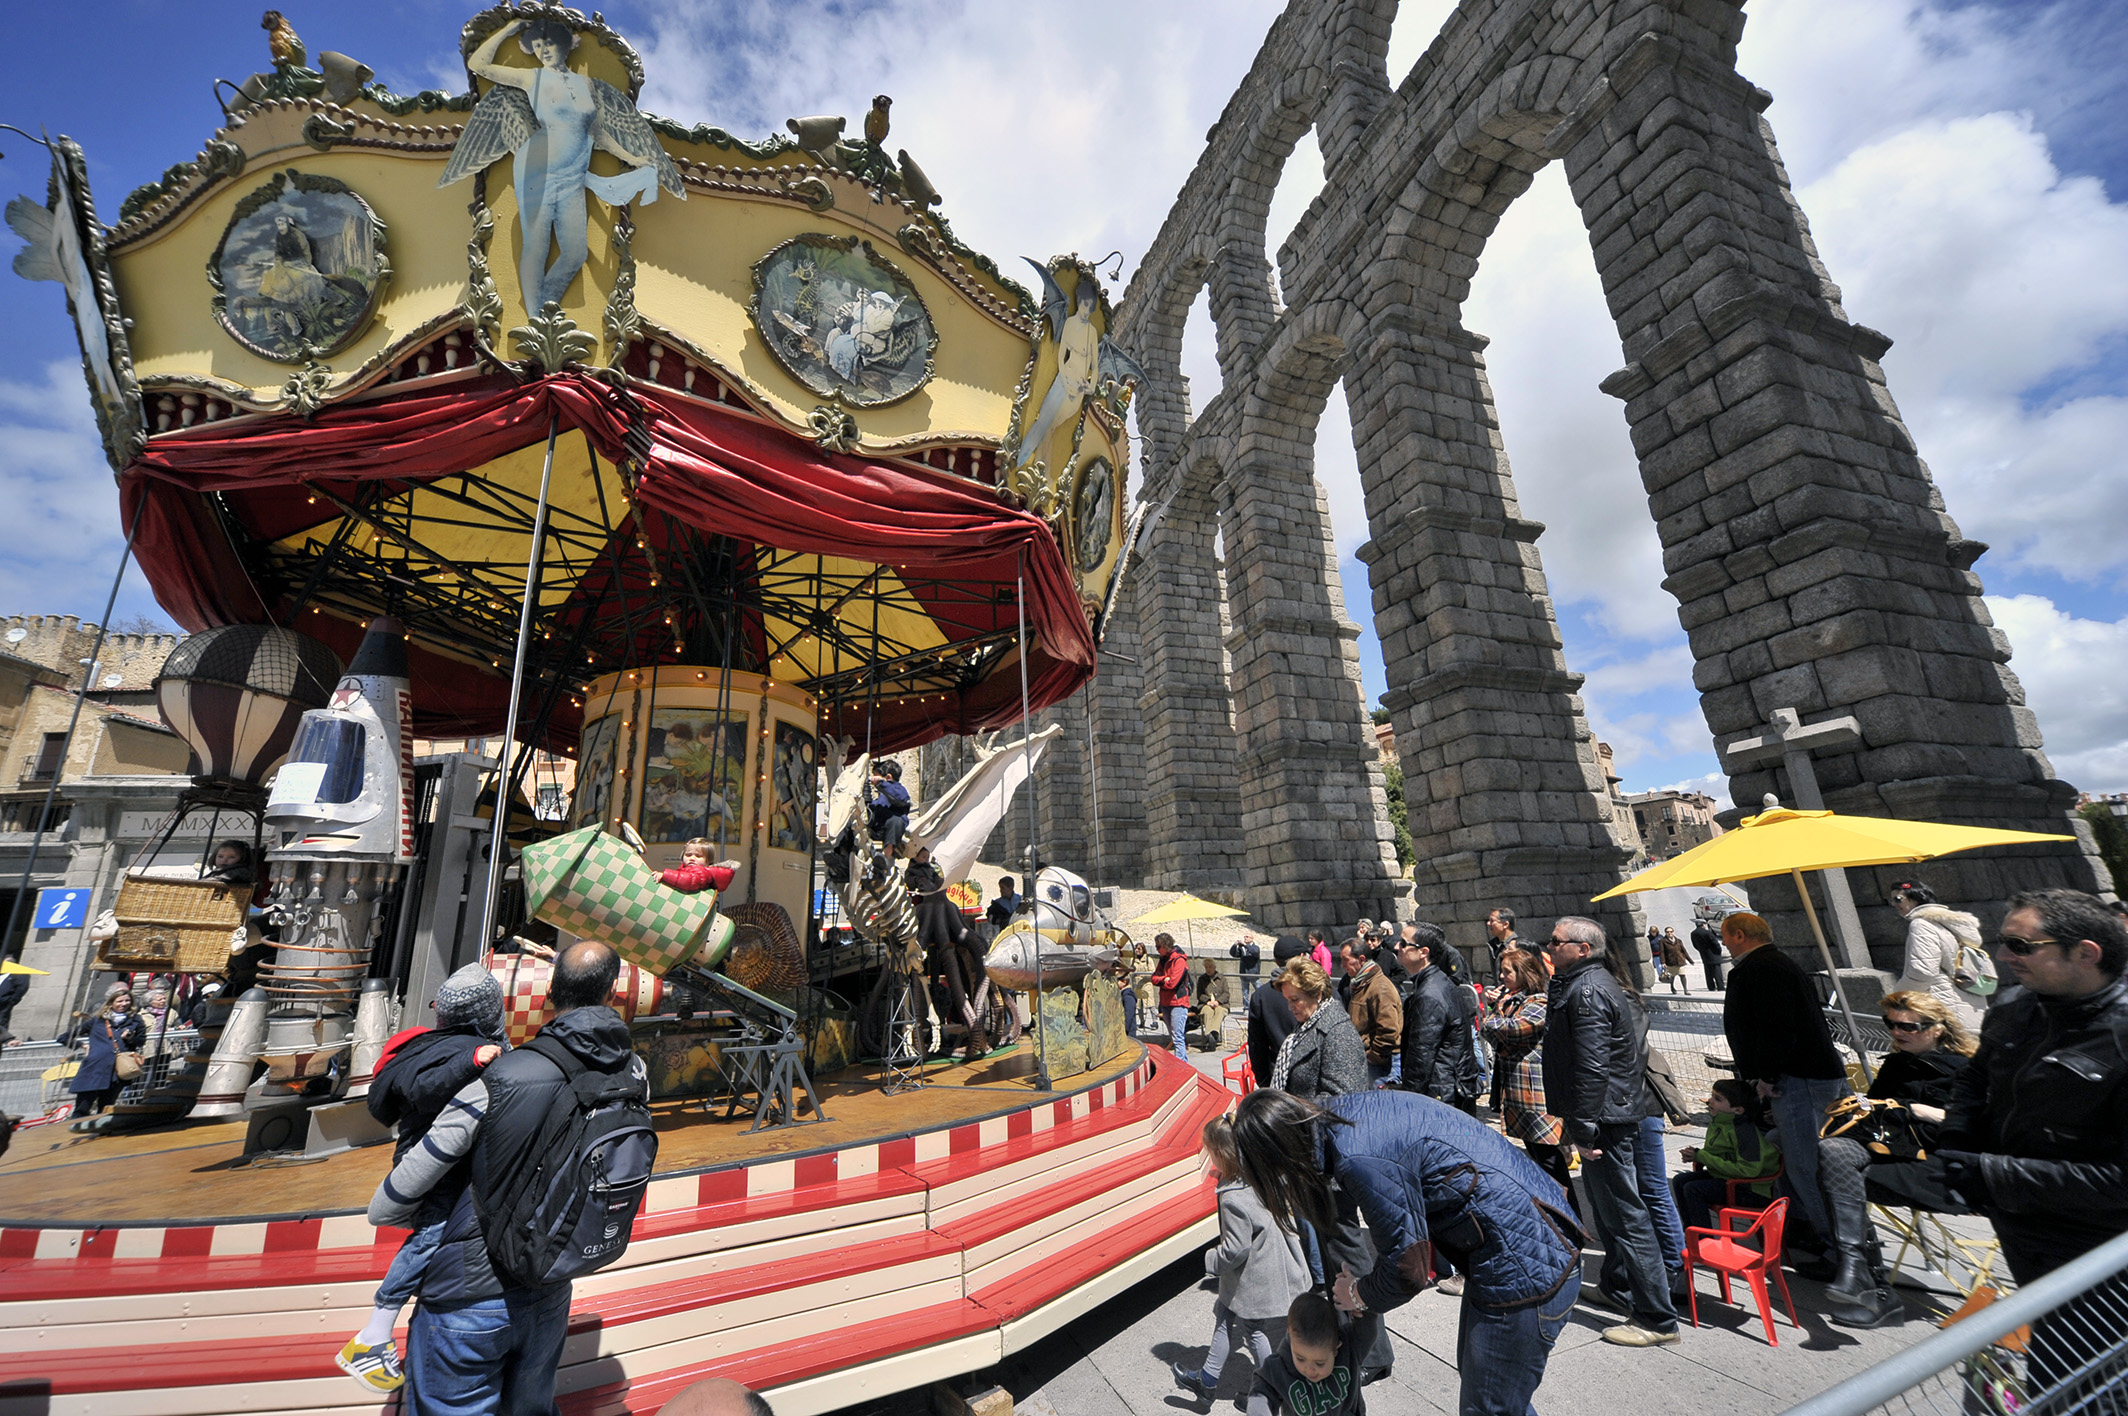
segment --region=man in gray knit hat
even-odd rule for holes
[[[366,1100],[372,1116],[384,1125],[398,1125],[395,1164],[422,1141],[450,1101],[502,1051],[503,990],[499,980],[480,963],[470,963],[453,972],[436,992],[436,1028],[410,1028],[391,1038],[381,1056]],[[404,1379],[393,1335],[399,1311],[416,1292],[468,1173],[462,1165],[427,1195],[413,1219],[411,1236],[403,1243],[374,1298],[372,1315],[362,1330],[342,1348],[336,1360],[340,1368],[374,1393],[398,1391]]]

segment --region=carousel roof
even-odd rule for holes
[[[1025,612],[1031,702],[1056,702],[1092,674],[1100,608],[1123,560],[1124,422],[1136,371],[1105,339],[1109,306],[1090,265],[1064,257],[1043,266],[1040,305],[954,237],[913,159],[886,155],[884,105],[849,139],[842,119],[793,119],[794,138],[755,144],[638,112],[641,60],[600,19],[555,5],[482,10],[463,29],[469,92],[398,98],[337,54],[259,74],[199,158],[128,200],[114,229],[97,224],[79,149],[61,139],[44,206],[8,215],[77,304],[88,379],[140,559],[163,606],[185,626],[282,623],[350,654],[370,617],[393,613],[409,627],[418,729],[433,736],[495,732],[503,715],[521,605],[533,599],[525,728],[569,743],[582,685],[601,673],[659,664],[731,665],[804,687],[838,731],[867,727],[883,749],[1020,716],[1019,625]],[[551,445],[538,573],[527,575]]]

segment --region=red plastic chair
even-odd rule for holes
[[[1780,1266],[1781,1239],[1788,1205],[1786,1198],[1776,1198],[1764,1210],[1752,1211],[1724,1208],[1719,1215],[1720,1229],[1686,1228],[1685,1268],[1692,1324],[1698,1328],[1695,1266],[1702,1263],[1716,1271],[1724,1304],[1731,1303],[1730,1278],[1735,1275],[1749,1282],[1771,1346],[1778,1346],[1767,1280],[1769,1271],[1779,1287],[1793,1326],[1801,1327]],[[1749,1222],[1744,1230],[1731,1229],[1732,1221]],[[1762,1247],[1752,1248],[1747,1241],[1756,1236]]]
[[[1733,1209],[1757,1211],[1765,1208],[1764,1203],[1759,1203],[1756,1195],[1746,1193],[1755,1185],[1775,1185],[1785,1174],[1785,1164],[1769,1175],[1751,1179],[1731,1178],[1725,1184],[1726,1206]]]
[[[1246,1048],[1239,1048],[1221,1060],[1222,1083],[1244,1097],[1256,1088],[1256,1081]]]

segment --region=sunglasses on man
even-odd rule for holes
[[[2056,944],[2061,942],[2053,939],[2027,939],[2009,935],[2004,935],[1995,941],[1996,948],[2018,957],[2029,957],[2043,946]]]

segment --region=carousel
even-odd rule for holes
[[[197,773],[163,836],[202,812],[243,823],[255,863],[134,868],[83,946],[103,969],[210,975],[222,985],[189,1052],[91,1119],[38,1118],[0,1159],[0,1414],[358,1411],[390,1403],[334,1366],[401,1239],[364,1216],[393,1151],[363,1101],[389,1037],[433,1022],[438,985],[471,962],[500,978],[513,1042],[541,1028],[553,949],[596,938],[625,959],[614,997],[652,1077],[659,1158],[624,1256],[578,1282],[559,1384],[565,1412],[652,1412],[694,1380],[733,1376],[800,1416],[992,1365],[1211,1238],[1217,1225],[1196,1134],[1226,1093],[1126,1034],[1110,966],[1133,948],[1080,878],[1045,861],[1019,915],[991,940],[964,919],[962,881],[1049,741],[1029,720],[1088,683],[1134,536],[1122,495],[1135,367],[1105,336],[1111,310],[1094,262],[1033,260],[1024,285],[957,239],[917,161],[890,144],[887,97],[860,118],[798,117],[763,142],[642,112],[639,56],[595,13],[524,3],[479,12],[461,30],[466,91],[395,94],[355,57],[317,54],[269,11],[271,69],[212,87],[225,119],[200,152],[98,220],[80,148],[52,138],[49,185],[8,205],[18,273],[64,286],[130,553],[188,637],[157,684],[164,719],[194,746]],[[905,816],[869,804],[888,756],[949,733],[978,738],[975,768]],[[728,884],[687,894],[660,879],[692,843],[729,869]],[[574,769],[565,807],[534,811],[525,788],[537,753]],[[473,738],[502,750],[424,750]]]

